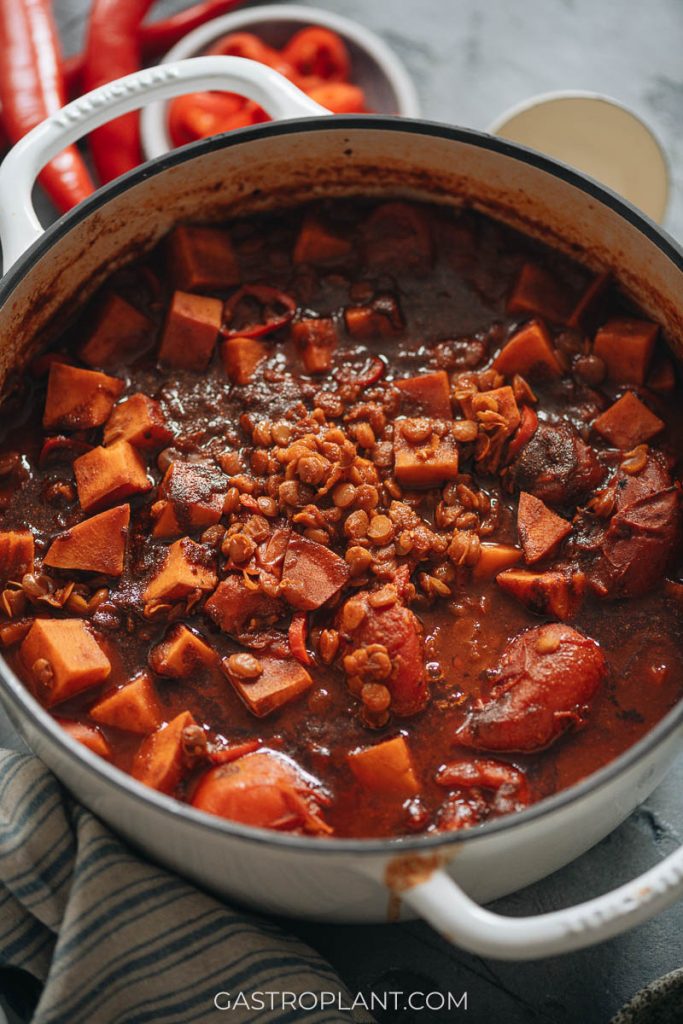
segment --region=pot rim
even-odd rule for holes
[[[202,812],[185,803],[143,785],[69,736],[34,698],[4,659],[0,664],[0,689],[20,715],[26,715],[46,738],[55,743],[81,766],[85,763],[98,777],[121,794],[153,808],[173,819],[184,818],[189,824],[243,841],[309,853],[346,854],[397,854],[403,851],[425,851],[475,842],[553,814],[608,784],[668,738],[683,721],[683,698],[651,729],[626,751],[581,781],[521,811],[508,814],[477,827],[449,833],[388,838],[329,838],[300,836],[249,826]],[[25,251],[0,282],[0,305],[4,305],[25,273],[77,225],[113,199],[149,177],[207,153],[275,135],[286,135],[318,130],[333,131],[381,130],[435,137],[488,149],[556,176],[609,208],[646,236],[683,274],[683,248],[666,232],[626,200],[588,176],[524,146],[471,129],[426,120],[374,115],[334,116],[286,120],[253,126],[197,141],[153,159],[104,186],[59,219]]]

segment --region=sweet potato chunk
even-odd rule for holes
[[[592,332],[603,306],[603,300],[609,284],[611,283],[612,277],[608,271],[597,275],[588,286],[578,300],[566,322],[569,327],[577,328]]]
[[[258,717],[263,717],[295,699],[311,687],[313,682],[312,678],[306,669],[296,660],[285,660],[259,655],[257,659],[262,670],[258,678],[246,679],[230,671],[230,658],[224,659],[223,666],[226,674],[233,687],[252,713]]]
[[[21,580],[23,575],[33,570],[35,545],[32,533],[28,530],[12,530],[0,532],[0,577],[3,581],[14,580]]]
[[[623,317],[611,318],[595,335],[593,352],[606,363],[608,375],[612,380],[620,384],[644,385],[646,379],[659,329],[656,323]]]
[[[517,522],[518,531],[526,562],[532,564],[549,556],[572,530],[571,523],[556,514],[537,498],[526,492],[520,492]]]
[[[102,683],[111,674],[110,662],[82,619],[36,619],[21,646],[20,651],[22,660],[33,679],[45,697],[48,707],[57,704],[84,690]]]
[[[145,464],[135,449],[127,441],[119,441],[109,447],[97,447],[74,460],[73,466],[81,509],[86,512],[94,511],[123,500],[133,495],[149,491],[153,485],[147,475]]]
[[[263,749],[248,753],[233,762],[212,768],[202,776],[192,798],[193,806],[208,813],[256,827],[316,834],[330,834],[332,830],[321,816],[321,802],[328,801],[319,781],[306,773],[291,759],[269,749]]]
[[[419,786],[406,740],[400,736],[372,746],[351,751],[347,758],[350,769],[363,787],[384,795],[402,800],[415,795],[419,792]]]
[[[258,365],[266,359],[268,352],[267,346],[262,342],[254,338],[244,337],[234,337],[226,340],[221,347],[221,355],[226,372],[232,383],[240,385],[246,385],[250,382]]]
[[[96,371],[86,370],[56,361],[50,367],[43,421],[43,426],[48,430],[59,429],[74,430],[96,428],[107,420],[115,403],[126,385],[122,380]]]
[[[553,323],[565,323],[572,311],[572,299],[561,287],[553,275],[538,265],[531,263],[524,263],[507,304],[507,310],[511,313],[526,313],[543,317]]]
[[[499,573],[515,565],[522,557],[522,551],[518,548],[511,545],[485,542],[481,544],[479,558],[473,569],[473,579],[493,579]]]
[[[55,719],[70,736],[106,760],[112,760],[112,752],[109,744],[98,727],[74,720],[60,718],[55,715]]]
[[[261,592],[247,587],[241,574],[232,574],[220,583],[205,605],[205,612],[219,627],[222,631],[232,635],[239,634],[244,627],[249,627],[253,620],[259,621],[277,617],[281,607],[280,603]]]
[[[219,291],[240,283],[240,271],[234,250],[227,232],[216,228],[182,225],[175,228],[168,239],[168,255],[171,274],[175,287],[186,292],[203,291]]]
[[[343,264],[351,252],[352,246],[350,241],[332,232],[315,214],[308,213],[303,222],[293,251],[293,263],[298,264],[309,263],[307,264],[332,266]]]
[[[180,291],[175,291],[166,320],[159,353],[159,363],[164,366],[197,371],[205,370],[209,363],[217,340],[222,320],[223,307],[220,300]]]
[[[195,743],[194,735],[200,729],[190,711],[184,711],[170,722],[155,731],[143,741],[134,759],[131,771],[133,777],[152,788],[171,795],[180,783],[186,770],[191,766],[194,759],[193,750]]]
[[[148,584],[142,597],[146,602],[157,601],[178,601],[188,596],[195,590],[209,591],[214,589],[217,579],[212,560],[205,548],[185,536],[169,546],[164,563]]]
[[[163,641],[152,650],[149,661],[152,668],[158,674],[174,678],[186,678],[194,676],[198,671],[211,667],[218,660],[214,650],[201,638],[184,625],[179,624],[173,628]]]
[[[511,436],[520,424],[521,416],[512,388],[508,385],[476,394],[472,396],[469,403],[471,408],[471,418],[483,421],[492,414],[499,418],[499,425],[505,428],[506,436]]]
[[[452,418],[449,381],[446,372],[442,370],[396,381],[396,387],[401,391],[404,401],[409,407],[409,412],[446,420]]]
[[[333,353],[337,343],[337,334],[334,322],[331,318],[307,318],[292,324],[291,331],[292,338],[302,358],[305,370],[310,374],[325,373],[331,369]]]
[[[319,607],[337,594],[349,579],[349,566],[345,560],[323,545],[295,534],[290,539],[284,560],[281,583],[283,596],[293,607],[303,610],[311,610]]]
[[[119,404],[115,406],[104,428],[104,445],[109,446],[119,441],[125,441],[137,448],[150,450],[164,446],[172,439],[173,433],[168,427],[158,402],[141,393],[137,393]]]
[[[406,419],[396,422],[394,430],[394,468],[396,479],[404,486],[415,488],[433,487],[445,481],[455,479],[458,474],[458,453],[457,444],[445,425],[436,423],[426,419]]]
[[[45,565],[63,569],[72,569],[94,572],[112,576],[119,576],[123,573],[126,542],[130,517],[130,507],[126,504],[103,512],[74,526],[54,540],[43,560]]]
[[[79,352],[80,357],[88,366],[109,369],[114,369],[133,361],[153,344],[156,329],[155,323],[116,293],[110,293],[103,304],[93,330]]]
[[[564,620],[575,617],[582,603],[586,586],[586,578],[583,572],[563,568],[539,573],[521,569],[509,569],[499,574],[496,578],[498,585],[532,611]]]
[[[653,413],[633,393],[628,391],[594,421],[593,428],[614,446],[623,450],[631,450],[637,445],[648,440],[660,432],[665,426],[662,420]]]
[[[170,465],[159,488],[159,502],[154,506],[153,513],[157,516],[152,535],[159,537],[170,537],[187,533],[194,529],[216,524],[221,518],[227,481],[225,476],[214,465],[206,463],[187,463],[177,460]]]
[[[533,321],[516,333],[507,343],[494,361],[493,368],[503,375],[510,377],[516,374],[527,376],[539,371],[552,374],[554,376],[561,376],[561,367],[552,347],[550,335],[544,325],[538,321]]]
[[[90,709],[89,714],[96,721],[103,725],[143,735],[149,734],[159,726],[163,719],[163,712],[156,694],[152,678],[148,672],[142,671],[136,677],[113,692],[106,695]]]
[[[344,320],[347,332],[352,337],[359,340],[368,340],[376,338],[394,337],[402,333],[404,326],[402,318],[397,306],[391,309],[384,310],[375,306],[347,306],[344,311]]]

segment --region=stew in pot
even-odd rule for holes
[[[679,578],[681,407],[675,366],[657,325],[630,303],[607,273],[599,276],[472,210],[349,198],[217,226],[179,225],[154,253],[114,274],[58,344],[28,367],[8,413],[0,463],[0,641],[11,664],[66,731],[139,781],[211,813],[251,825],[323,836],[391,836],[463,829],[520,809],[577,781],[631,746],[680,699],[683,686],[683,583]]]

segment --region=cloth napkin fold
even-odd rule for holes
[[[45,766],[34,756],[0,749],[0,965],[23,968],[44,984],[32,1024],[183,1024],[224,1019],[231,1024],[304,1021],[308,1024],[373,1021],[364,1009],[347,1011],[353,1000],[330,965],[305,944],[263,920],[231,908],[135,854],[86,809],[72,800]],[[222,1015],[213,1002],[218,992],[230,993],[231,1009]],[[259,1009],[258,993],[288,993],[285,1007],[278,996],[264,995],[265,1008]],[[327,993],[314,1010],[312,994]],[[292,994],[302,996],[301,1005],[292,1006]],[[334,1006],[328,993],[339,993]]]

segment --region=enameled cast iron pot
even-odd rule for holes
[[[55,315],[68,316],[114,268],[155,243],[177,220],[223,218],[326,196],[355,194],[400,194],[452,204],[466,201],[600,269],[610,268],[642,307],[662,323],[683,352],[683,253],[666,235],[627,204],[586,178],[538,154],[482,134],[425,122],[371,116],[332,118],[272,70],[235,57],[204,57],[134,74],[79,99],[35,129],[7,157],[0,171],[0,229],[7,271],[0,288],[0,386],[11,386],[12,375],[53,336]],[[466,832],[386,841],[307,838],[257,829],[210,816],[141,785],[72,740],[38,704],[8,666],[0,661],[0,698],[18,731],[79,799],[137,847],[159,861],[216,892],[267,911],[337,921],[380,921],[397,916],[399,909],[423,916],[454,943],[480,954],[511,959],[534,958],[579,948],[635,925],[683,895],[683,851],[679,850],[634,882],[579,906],[527,919],[498,917],[478,905],[550,874],[592,846],[625,819],[654,789],[680,749],[683,736],[683,701],[630,750],[582,782],[530,808]],[[39,168],[60,149],[111,117],[186,92],[214,88],[242,92],[266,108],[275,119],[304,118],[259,126],[202,141],[153,160],[101,190],[43,233],[31,205],[31,189]]]

